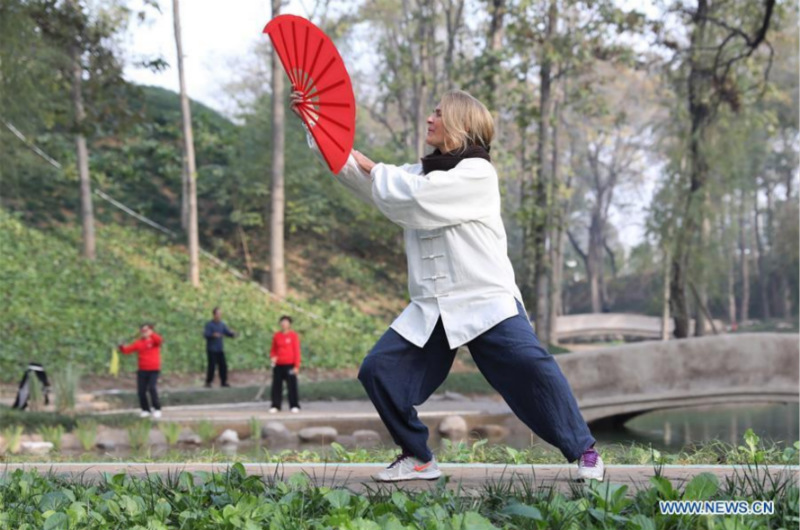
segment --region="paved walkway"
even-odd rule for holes
[[[264,402],[250,402],[226,404],[191,405],[168,407],[164,407],[162,421],[191,422],[205,420],[223,423],[247,422],[251,417],[289,422],[321,421],[328,420],[349,420],[380,419],[371,402],[364,400],[350,401],[319,401],[303,403],[301,411],[295,415],[285,410],[273,415],[268,412],[270,405]],[[504,414],[511,413],[510,409],[503,401],[484,398],[472,399],[439,399],[429,400],[417,409],[421,418],[436,418],[451,415],[459,415],[463,416]],[[98,414],[139,413],[139,409],[125,409],[103,412]]]
[[[449,477],[448,488],[453,489],[459,488],[466,494],[480,493],[487,485],[512,482],[520,485],[527,484],[540,488],[556,487],[560,491],[567,493],[580,483],[573,481],[576,465],[524,465],[516,466],[496,464],[439,464],[443,471]],[[387,464],[286,464],[244,463],[247,474],[286,479],[292,475],[299,473],[306,474],[319,486],[342,486],[357,492],[395,485],[380,485],[370,480],[370,475]],[[224,472],[231,464],[221,463],[45,463],[26,463],[22,464],[7,464],[0,468],[0,473],[7,473],[17,469],[35,469],[41,472],[53,472],[58,474],[97,478],[106,473],[115,474],[124,472],[136,476],[159,474],[174,474],[181,471],[196,472]],[[682,466],[664,465],[661,471],[662,476],[668,478],[675,487],[680,487],[700,473],[708,472],[717,476],[721,484],[725,484],[726,479],[742,476],[745,469],[741,466]],[[649,487],[649,479],[655,475],[653,466],[624,465],[613,465],[606,468],[606,481],[628,485],[628,495]],[[767,473],[777,480],[793,480],[796,484],[800,478],[800,466],[770,466],[766,472],[763,468],[758,469],[759,476],[767,479]],[[402,483],[404,489],[423,490],[434,487],[435,483],[420,481]]]

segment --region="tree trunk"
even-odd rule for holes
[[[742,293],[740,309],[739,313],[742,323],[746,322],[749,318],[750,290],[750,283],[748,247],[745,212],[746,204],[746,197],[744,192],[742,192],[739,210],[739,236],[740,264],[742,287]]]
[[[185,178],[187,182],[188,202],[188,242],[190,262],[189,271],[189,280],[192,286],[198,287],[200,283],[199,240],[198,218],[196,184],[196,169],[190,104],[186,89],[185,74],[183,60],[179,0],[173,0],[174,28],[179,78],[185,162]]]
[[[724,258],[727,264],[727,294],[728,316],[729,325],[733,328],[737,323],[737,317],[735,288],[736,280],[735,276],[736,272],[736,263],[735,252],[726,233],[726,230],[731,230],[733,225],[731,219],[730,205],[726,202],[724,213],[721,220],[719,233],[720,239],[723,243]]]
[[[696,284],[698,295],[698,304],[699,308],[708,308],[708,297],[707,280],[704,267],[701,267]],[[702,221],[700,248],[704,249],[708,248],[711,234],[711,221],[706,214]],[[707,327],[710,325],[703,310],[698,309],[696,316],[695,336],[700,337],[705,335]],[[710,209],[710,202],[706,190],[703,210]]]
[[[275,295],[282,298],[286,296],[287,288],[285,269],[284,240],[284,210],[285,206],[284,185],[285,118],[284,113],[284,74],[275,50],[272,51],[272,174],[270,205],[270,267],[271,289]],[[281,0],[272,0],[272,18],[279,16],[281,7]]]
[[[780,283],[781,301],[780,306],[782,318],[787,319],[792,316],[792,298],[789,286],[788,274],[781,274],[780,279]]]
[[[82,253],[83,257],[89,260],[96,260],[96,245],[94,221],[92,193],[89,169],[87,142],[83,132],[84,122],[86,116],[84,107],[82,91],[82,80],[83,70],[81,62],[81,54],[79,49],[76,45],[72,51],[72,96],[74,111],[74,120],[76,136],[77,163],[79,176],[83,248]]]
[[[449,0],[446,9],[447,39],[446,49],[444,59],[444,77],[445,89],[449,89],[451,80],[453,58],[455,51],[456,36],[460,33],[463,19],[464,0]],[[434,94],[438,94],[438,84],[436,84],[436,77],[434,74]]]
[[[662,306],[661,337],[662,342],[670,339],[670,330],[669,326],[670,314],[670,260],[669,252],[665,251],[664,255],[663,272],[663,288],[662,295],[663,299]]]
[[[548,276],[548,282],[550,286],[548,305],[548,315],[547,322],[549,343],[558,344],[557,322],[559,303],[561,296],[561,281],[563,266],[563,225],[564,219],[561,215],[561,208],[555,205],[561,203],[555,199],[555,195],[553,191],[553,214],[550,226],[552,227],[551,232],[550,261],[551,265]],[[553,187],[556,188],[560,180],[559,149],[559,106],[556,102],[554,112],[552,147],[552,177]]]
[[[182,166],[181,182],[182,186],[181,201],[181,227],[185,232],[188,228],[189,224],[189,185],[187,177],[189,173],[186,163],[186,155],[185,150],[182,145],[182,151],[184,159]]]
[[[589,242],[587,256],[587,273],[590,292],[591,305],[593,314],[602,312],[603,306],[602,286],[603,264],[603,252],[602,239],[603,225],[600,212],[595,210],[592,213],[589,230]]]
[[[671,295],[671,308],[675,322],[675,337],[684,338],[689,336],[689,307],[687,293],[687,282],[691,256],[694,249],[693,241],[698,227],[703,224],[702,200],[708,176],[708,165],[705,152],[707,130],[711,120],[711,111],[708,99],[711,90],[711,76],[708,68],[703,64],[705,41],[706,26],[708,19],[708,0],[698,0],[697,9],[693,18],[694,29],[691,36],[691,45],[689,61],[690,69],[688,83],[688,105],[691,122],[691,129],[689,143],[689,191],[684,209],[683,225],[676,235],[676,248],[672,260]]]
[[[540,110],[537,147],[537,159],[538,167],[535,194],[535,204],[537,211],[534,217],[533,239],[536,259],[535,268],[536,318],[541,341],[546,344],[550,338],[546,336],[548,330],[547,319],[549,313],[547,307],[549,287],[548,282],[550,265],[547,248],[547,217],[551,206],[549,201],[550,169],[548,162],[548,154],[552,113],[552,59],[545,50],[540,67]],[[551,41],[555,34],[558,11],[557,1],[551,0],[548,11],[548,20],[545,37],[545,41]]]
[[[761,308],[761,315],[763,319],[771,319],[771,313],[769,303],[769,281],[771,274],[768,267],[765,247],[762,239],[760,227],[758,204],[758,189],[754,194],[754,223],[753,230],[758,256],[755,262],[756,268],[755,275],[759,281],[759,289]]]
[[[497,92],[499,87],[498,79],[500,68],[500,53],[502,49],[502,45],[504,33],[504,26],[503,22],[506,11],[506,0],[489,0],[491,8],[489,27],[487,37],[489,53],[490,55],[486,70],[487,90],[487,106],[496,118],[498,114],[497,105],[498,96]]]

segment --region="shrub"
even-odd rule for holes
[[[89,419],[82,419],[77,421],[75,431],[74,431],[84,451],[91,451],[95,446],[97,434],[98,426],[96,421]]]
[[[134,450],[141,450],[149,444],[149,438],[152,425],[151,421],[148,419],[144,419],[128,427],[127,430],[129,442],[131,446]]]
[[[177,443],[180,436],[183,427],[179,424],[174,422],[163,422],[158,424],[158,427],[165,437],[168,446],[173,446]]]

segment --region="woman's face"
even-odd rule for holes
[[[441,113],[441,105],[437,105],[435,109],[427,119],[427,126],[428,124],[426,139],[426,143],[431,146],[438,149],[443,152],[445,151],[445,136]]]

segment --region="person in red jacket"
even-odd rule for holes
[[[152,410],[152,416],[157,419],[161,417],[161,409],[157,389],[157,380],[160,373],[160,348],[162,344],[162,337],[155,333],[153,324],[142,324],[140,328],[140,339],[127,346],[122,344],[119,345],[119,351],[124,354],[138,353],[137,391],[142,411],[140,417],[145,418],[149,417]],[[149,392],[150,405],[147,398]]]
[[[276,413],[281,409],[283,388],[283,381],[287,380],[290,407],[292,413],[299,413],[298,384],[297,380],[301,359],[300,340],[296,332],[291,329],[292,321],[291,316],[285,315],[279,319],[281,330],[274,334],[270,351],[271,365],[273,369],[272,396],[272,407],[269,412]]]

